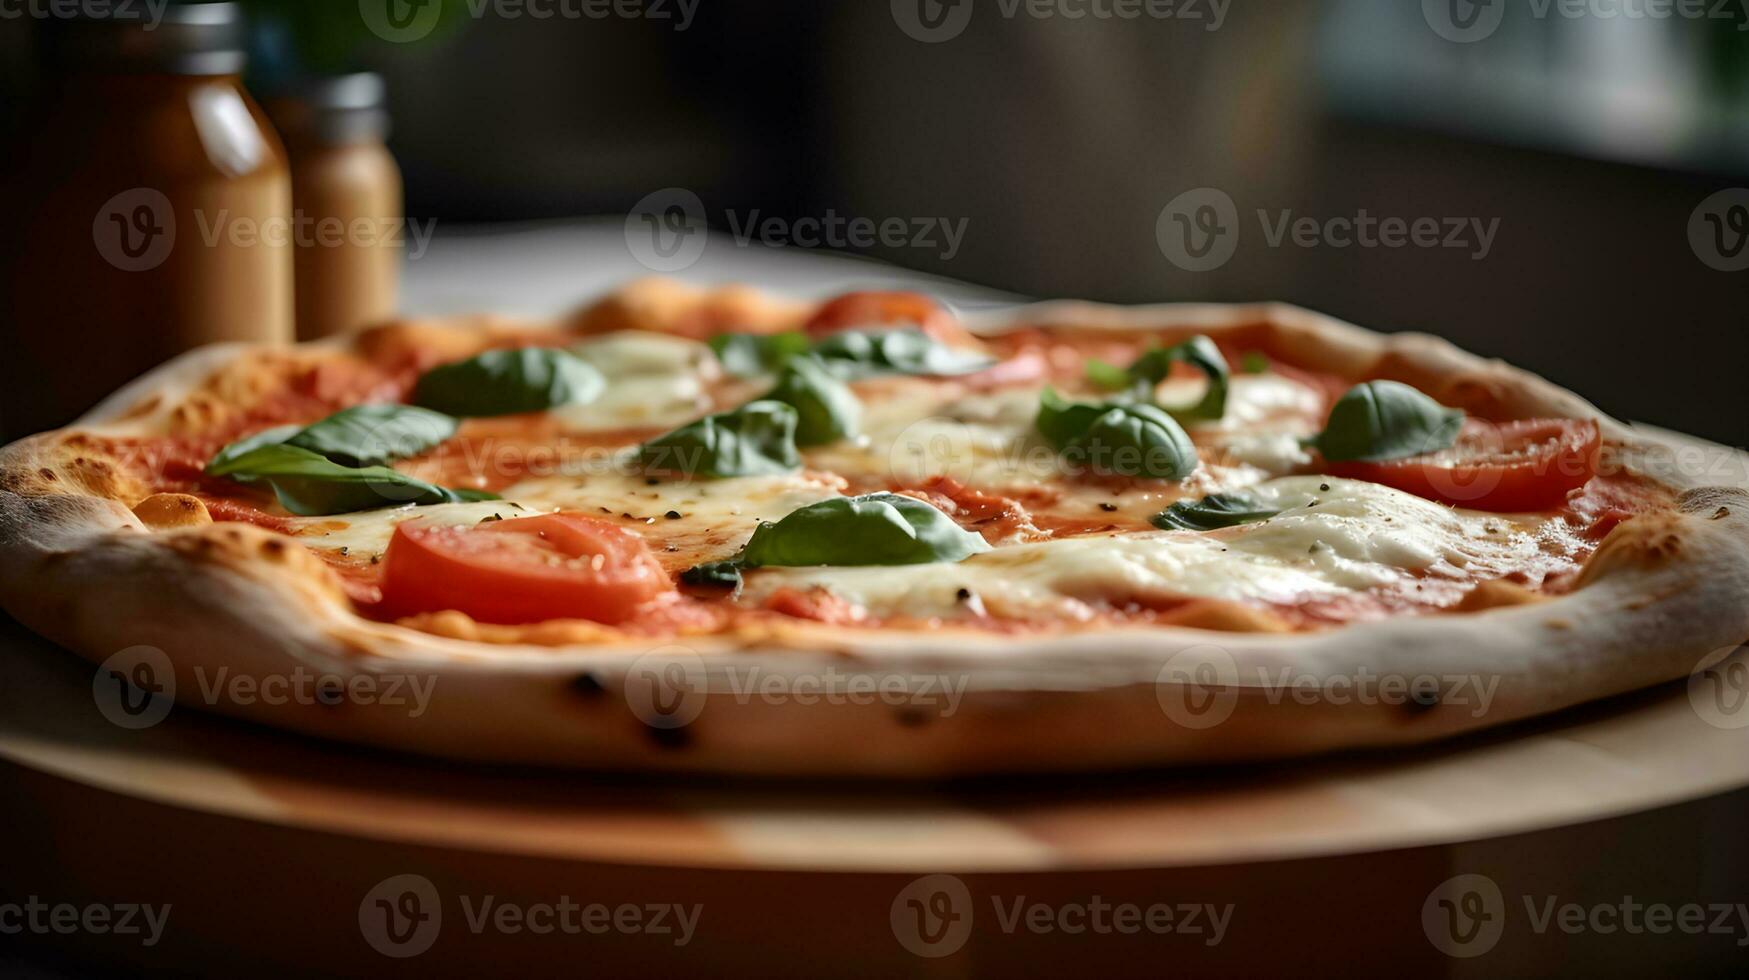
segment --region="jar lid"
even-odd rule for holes
[[[282,130],[302,133],[321,143],[340,144],[386,138],[390,126],[386,103],[386,86],[381,76],[370,71],[337,75],[304,77],[282,86],[265,100],[269,113]]]
[[[240,73],[246,62],[242,8],[237,2],[199,2],[195,3],[88,5],[77,16],[48,20],[44,30],[46,63],[57,69],[118,74],[162,73],[185,75],[226,75]]]

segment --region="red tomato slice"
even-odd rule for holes
[[[642,538],[613,524],[590,517],[561,513],[461,527],[436,526],[413,520],[398,525],[383,560],[383,610],[393,616],[454,609],[485,623],[516,624],[563,618],[582,618],[610,624],[626,620],[640,604],[674,588]]]
[[[802,328],[810,337],[817,338],[850,329],[891,326],[914,325],[939,340],[957,346],[976,341],[957,322],[954,316],[933,299],[920,293],[868,291],[847,293],[825,303]]]
[[[1537,419],[1500,423],[1468,418],[1453,447],[1434,453],[1394,461],[1333,463],[1329,467],[1333,475],[1378,483],[1434,500],[1472,509],[1502,512],[1540,511],[1560,507],[1570,492],[1586,484],[1596,474],[1601,437],[1597,423],[1591,420]]]

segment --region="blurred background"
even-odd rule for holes
[[[1749,444],[1741,376],[1749,360],[1749,190],[1749,97],[1749,16],[1742,1],[1583,0],[423,0],[259,0],[250,3],[248,90],[261,99],[296,78],[370,69],[386,81],[387,145],[404,176],[405,214],[436,229],[430,252],[406,253],[404,304],[414,310],[500,302],[520,270],[541,269],[543,306],[579,301],[607,277],[644,271],[625,231],[628,217],[655,199],[651,229],[696,207],[711,229],[712,249],[675,274],[705,281],[759,276],[759,261],[789,261],[836,221],[859,220],[811,251],[853,252],[900,268],[861,266],[863,279],[927,274],[990,289],[961,296],[1080,297],[1121,302],[1286,299],[1382,330],[1425,330],[1545,374],[1620,416]],[[49,0],[0,0],[1,101],[12,207],[28,209],[53,177],[19,175],[56,148],[42,117],[57,85],[41,54]],[[43,328],[43,305],[8,302],[7,349]],[[466,281],[469,250],[496,243],[506,274]],[[21,231],[4,256],[16,273],[40,243]],[[789,266],[783,286],[808,290],[806,267]]]

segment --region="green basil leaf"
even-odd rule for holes
[[[738,589],[742,586],[743,578],[740,563],[734,559],[701,564],[685,571],[680,576],[680,581],[684,584],[700,587]]]
[[[960,561],[990,548],[980,535],[963,530],[944,512],[918,499],[889,493],[880,493],[863,496],[835,498],[797,510],[776,523],[761,523],[737,561],[744,567],[777,566],[888,566]]]
[[[302,431],[302,426],[288,425],[265,430],[225,446],[210,460],[205,469],[205,473],[210,476],[230,476],[235,470],[235,461],[257,449],[267,446],[280,444]]]
[[[1153,525],[1164,530],[1210,531],[1268,519],[1280,512],[1263,508],[1260,502],[1243,493],[1213,493],[1199,500],[1179,500],[1151,519]]]
[[[1464,412],[1443,406],[1411,386],[1393,381],[1369,381],[1348,390],[1333,407],[1324,431],[1313,442],[1327,460],[1335,462],[1357,461],[1370,462],[1405,458],[1444,450],[1455,442],[1463,423]]]
[[[789,473],[801,466],[796,446],[797,411],[788,404],[760,399],[732,411],[707,416],[646,443],[639,448],[639,461],[647,472],[713,479]]]
[[[934,376],[950,376],[974,373],[990,367],[995,361],[987,356],[949,347],[919,329],[887,329],[846,330],[830,335],[814,345],[812,351],[837,372],[851,379],[891,374]]]
[[[1163,406],[1175,416],[1197,420],[1218,420],[1223,416],[1230,383],[1230,373],[1227,363],[1214,342],[1205,336],[1199,335],[1172,347],[1154,349],[1144,353],[1129,367],[1129,374],[1136,382],[1144,399],[1151,400],[1154,388],[1169,376],[1172,364],[1182,361],[1201,371],[1208,378],[1208,386],[1202,399],[1195,404],[1181,407]]]
[[[726,333],[714,336],[707,342],[728,374],[740,377],[758,377],[774,373],[790,358],[806,352],[810,346],[810,341],[806,334],[796,331],[773,334]]]
[[[543,411],[560,405],[589,403],[599,397],[607,383],[598,368],[564,350],[532,347],[489,351],[463,361],[434,368],[419,378],[412,399],[417,405],[458,417],[485,417]]]
[[[1087,432],[1094,422],[1112,406],[1068,401],[1052,388],[1047,387],[1040,395],[1040,411],[1035,424],[1037,429],[1058,451],[1062,451]]]
[[[1271,362],[1267,355],[1258,351],[1250,351],[1243,355],[1241,363],[1241,371],[1246,374],[1261,374],[1270,370]]]
[[[1121,391],[1129,389],[1134,385],[1134,379],[1128,370],[1098,359],[1089,359],[1085,366],[1085,374],[1088,381],[1095,386],[1110,391]]]
[[[243,482],[261,481],[270,485],[284,508],[303,517],[354,512],[408,504],[432,504],[494,499],[496,495],[475,491],[456,491],[438,487],[385,466],[345,467],[309,450],[285,444],[263,445],[229,461],[227,476]]]
[[[795,439],[797,446],[825,445],[857,435],[863,407],[848,385],[832,374],[818,358],[807,355],[792,359],[786,364],[775,386],[764,398],[788,404],[796,410],[798,417]]]
[[[1078,457],[1093,469],[1122,476],[1182,480],[1195,471],[1199,462],[1195,447],[1181,426],[1165,411],[1150,405],[1113,405],[1096,418],[1083,434],[1070,443],[1065,452]]]
[[[427,409],[404,405],[364,405],[345,409],[307,427],[285,440],[285,444],[313,451],[335,462],[350,466],[380,465],[391,460],[418,455],[454,436],[459,424],[455,418]]]

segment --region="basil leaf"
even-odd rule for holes
[[[454,416],[485,417],[543,411],[560,405],[589,403],[599,397],[607,384],[599,369],[564,350],[532,347],[488,351],[473,358],[431,369],[418,380],[413,398],[415,404]]]
[[[1153,405],[1112,405],[1092,423],[1084,433],[1067,447],[1066,453],[1083,456],[1088,466],[1100,471],[1125,476],[1178,480],[1186,478],[1197,469],[1198,459],[1195,447],[1180,425],[1166,412]]]
[[[1264,509],[1259,501],[1240,493],[1213,493],[1199,500],[1179,500],[1151,519],[1153,526],[1166,530],[1209,531],[1264,520],[1276,515],[1280,511]]]
[[[837,372],[852,379],[891,374],[934,376],[948,376],[968,374],[983,370],[995,363],[993,358],[947,346],[919,329],[889,329],[846,330],[830,335],[814,345],[812,351]]]
[[[990,548],[980,535],[963,530],[942,511],[918,499],[889,493],[878,493],[864,496],[835,498],[797,510],[776,523],[761,523],[737,561],[743,567],[778,566],[869,566],[957,562]]]
[[[303,517],[355,512],[405,504],[431,504],[496,499],[494,495],[477,491],[456,491],[438,487],[385,466],[345,467],[309,450],[285,444],[263,445],[228,461],[226,475],[242,482],[262,481],[270,485],[284,508]]]
[[[1154,349],[1144,353],[1128,369],[1138,388],[1138,394],[1151,402],[1154,388],[1168,377],[1173,364],[1181,361],[1200,370],[1208,378],[1208,387],[1202,399],[1193,405],[1180,407],[1162,406],[1178,417],[1199,420],[1218,420],[1223,416],[1230,383],[1230,373],[1227,363],[1214,342],[1205,336],[1199,335],[1172,347]]]
[[[798,417],[795,439],[797,446],[825,445],[856,435],[862,414],[862,405],[846,384],[832,374],[818,358],[808,355],[793,359],[787,363],[775,386],[764,398],[788,404],[796,410]]]
[[[1040,395],[1040,411],[1035,426],[1058,451],[1062,451],[1087,432],[1094,422],[1111,407],[1107,405],[1073,402],[1066,399],[1052,388],[1047,387]]]
[[[313,451],[335,462],[350,466],[378,465],[394,459],[415,456],[451,438],[459,427],[456,419],[427,409],[403,405],[362,405],[343,410],[307,427],[285,440],[285,444]]]
[[[266,430],[229,444],[221,449],[208,463],[204,472],[210,476],[230,476],[235,470],[235,461],[255,450],[266,446],[280,444],[302,431],[302,427],[295,425],[287,425]]]
[[[1268,355],[1258,351],[1250,351],[1243,355],[1241,363],[1241,371],[1246,374],[1261,374],[1267,372],[1272,367]]]
[[[744,581],[740,564],[735,559],[701,564],[685,571],[680,576],[680,581],[684,584],[698,587],[739,589]]]
[[[790,473],[801,466],[795,440],[798,417],[795,408],[781,402],[760,399],[732,411],[707,416],[646,443],[639,448],[639,460],[645,471],[711,479]]]
[[[790,358],[808,351],[810,344],[807,335],[798,331],[773,334],[724,333],[714,336],[707,342],[728,374],[740,377],[757,377],[772,374]]]
[[[1409,385],[1391,381],[1370,381],[1348,390],[1333,407],[1324,431],[1313,442],[1327,460],[1334,462],[1358,461],[1369,462],[1404,458],[1435,452],[1450,447],[1456,440],[1465,418],[1461,410],[1446,408]]]
[[[1121,391],[1129,389],[1133,386],[1134,381],[1129,371],[1108,362],[1097,359],[1089,359],[1085,366],[1085,376],[1090,384],[1109,391]]]

